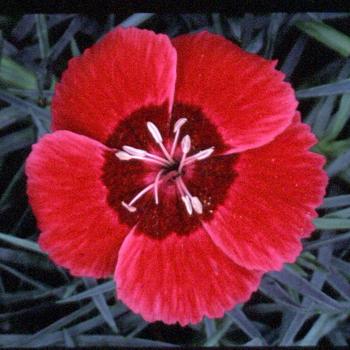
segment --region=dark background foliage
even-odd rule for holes
[[[0,251],[0,347],[77,346],[160,346],[197,345],[212,346],[251,345],[348,345],[350,336],[350,264],[349,260],[350,222],[350,78],[350,13],[312,13],[294,14],[276,13],[260,15],[229,16],[221,14],[193,14],[163,15],[138,13],[133,15],[117,14],[98,16],[63,14],[12,16],[0,16]],[[23,165],[33,143],[50,128],[50,103],[55,82],[59,80],[71,57],[79,54],[116,25],[137,26],[172,36],[206,29],[223,35],[248,51],[279,60],[278,68],[283,71],[296,90],[304,120],[310,125],[320,141],[314,150],[327,156],[326,169],[330,177],[326,200],[319,210],[320,217],[314,221],[318,229],[311,239],[305,240],[303,252],[295,264],[285,266],[283,271],[266,274],[259,289],[245,305],[240,305],[218,320],[205,319],[202,323],[183,328],[177,325],[167,326],[160,322],[149,324],[114,299],[114,281],[76,278],[50,262],[37,246],[38,230],[26,197]]]

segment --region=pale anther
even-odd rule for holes
[[[126,145],[122,147],[124,151],[128,152],[129,154],[137,156],[144,157],[147,153],[146,151],[129,146]]]
[[[174,125],[174,127],[173,132],[175,133],[179,132],[181,127],[187,122],[187,118],[182,118],[178,119]]]
[[[137,208],[129,205],[123,201],[122,200],[122,205],[129,211],[133,213],[134,212],[136,212]]]
[[[159,130],[156,126],[156,125],[151,122],[147,122],[147,127],[149,131],[153,137],[157,144],[158,143],[162,143],[163,140]]]
[[[192,215],[193,210],[192,207],[190,200],[188,196],[182,196],[181,198],[185,205],[187,211],[189,215]]]
[[[202,204],[199,199],[198,197],[194,196],[195,197],[191,197],[191,201],[192,205],[193,208],[196,213],[201,214],[203,213],[203,208]]]
[[[187,154],[190,150],[191,146],[191,140],[189,136],[190,135],[187,135],[182,139],[181,144],[183,153]]]
[[[114,154],[118,157],[116,158],[119,158],[121,160],[130,160],[134,158],[128,153],[123,151],[119,151]]]

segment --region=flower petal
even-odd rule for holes
[[[107,204],[107,190],[101,179],[104,155],[109,149],[98,142],[83,136],[67,131],[58,131],[52,134],[45,136],[35,145],[26,163],[26,172],[28,179],[28,196],[39,227],[42,232],[39,239],[40,246],[51,258],[55,263],[69,269],[73,275],[94,277],[99,278],[108,276],[114,273],[119,247],[129,229],[119,223],[116,214]]]
[[[176,52],[167,36],[150,31],[133,28],[126,29],[119,27],[109,33],[99,42],[87,50],[80,56],[70,60],[68,68],[63,75],[61,83],[57,83],[52,105],[54,130],[65,129],[91,137],[103,142],[112,134],[120,120],[142,108],[167,104],[169,111],[172,107],[176,75]]]
[[[288,83],[283,82],[284,74],[274,69],[277,61],[269,61],[258,56],[244,51],[234,44],[220,36],[205,32],[197,34],[179,36],[171,41],[177,50],[178,60],[175,101],[201,108],[203,113],[215,123],[225,140],[231,147],[230,152],[239,152],[266,144],[271,141],[291,123],[297,104],[293,90]]]
[[[179,322],[183,327],[189,323],[198,323],[204,316],[213,317],[222,317],[225,312],[239,303],[246,301],[257,288],[261,276],[260,272],[249,271],[233,263],[211,240],[208,234],[201,228],[188,235],[171,234],[162,239],[158,239],[147,235],[137,233],[137,230],[127,236],[121,248],[115,276],[116,280],[118,298],[128,305],[134,312],[141,314],[144,319],[150,322],[161,320],[168,324]]]
[[[314,209],[320,205],[324,195],[328,177],[322,169],[325,161],[323,157],[308,150],[316,141],[308,126],[300,122],[300,118],[297,114],[292,124],[287,130],[268,145],[240,154],[234,166],[237,176],[230,189],[226,201],[218,209],[211,221],[203,224],[215,243],[238,264],[247,268],[266,271],[271,270],[280,270],[284,262],[294,262],[302,247],[300,241],[301,237],[308,237],[314,229],[312,221],[317,215]]]

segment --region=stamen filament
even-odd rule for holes
[[[166,148],[165,147],[162,142],[160,143],[158,143],[158,144],[163,152],[167,159],[172,163],[174,162],[174,160],[168,152]]]
[[[164,165],[168,165],[169,163],[167,160],[161,157],[150,153],[144,150],[135,148],[127,145],[126,145],[122,147],[124,151],[128,153],[133,156],[147,157],[149,158],[156,159],[162,162],[163,162]]]
[[[155,185],[154,188],[155,203],[158,205],[159,203],[158,190],[159,186],[159,182],[160,178],[164,171],[164,169],[160,170],[156,176],[154,184]]]
[[[163,139],[159,130],[156,125],[151,122],[147,122],[147,127],[152,136],[161,149],[166,158],[164,158],[141,149],[126,145],[121,148],[123,149],[115,153],[116,157],[126,161],[134,159],[156,164],[161,167],[156,176],[154,182],[150,184],[143,189],[128,203],[122,201],[121,204],[130,212],[136,212],[137,208],[133,205],[149,191],[154,190],[154,198],[157,206],[159,203],[159,188],[160,184],[171,179],[174,181],[189,215],[192,215],[194,210],[197,214],[203,214],[203,206],[198,197],[192,196],[182,178],[182,171],[183,167],[196,161],[208,158],[214,151],[214,147],[203,150],[187,158],[187,156],[191,149],[191,139],[189,135],[185,135],[181,141],[182,156],[177,169],[171,169],[175,162],[173,158],[177,147],[180,134],[181,127],[187,122],[187,118],[181,118],[175,123],[173,131],[175,135],[170,154],[163,143]]]
[[[184,165],[187,165],[192,163],[198,160],[203,160],[209,157],[214,151],[214,147],[210,147],[210,148],[201,151],[187,158]]]
[[[127,161],[133,159],[138,160],[142,160],[146,162],[154,163],[163,166],[167,166],[169,163],[163,159],[162,160],[162,161],[156,159],[139,156],[134,155],[130,155],[129,153],[122,151],[118,151],[118,152],[114,154],[116,155],[118,159]]]
[[[180,134],[180,130],[183,125],[187,122],[187,119],[185,118],[181,118],[175,123],[173,131],[175,133],[175,137],[171,148],[171,152],[170,154],[172,158],[175,152],[178,140]]]
[[[151,122],[148,121],[147,123],[147,127],[149,131],[158,145],[159,145],[166,158],[172,163],[174,162],[173,158],[171,157],[169,153],[165,147],[163,143],[163,139],[159,130],[156,125]]]

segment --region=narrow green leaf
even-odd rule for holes
[[[325,215],[324,218],[326,218],[331,217],[329,218],[336,217],[345,219],[350,217],[350,207],[347,208],[335,211]]]
[[[343,129],[350,117],[350,94],[344,94],[341,98],[338,110],[334,117],[333,117],[328,129],[327,130],[325,135],[324,140],[328,141],[336,139],[337,137]]]
[[[0,241],[2,241],[16,246],[22,248],[29,250],[30,250],[36,253],[45,254],[40,248],[37,243],[24,239],[12,236],[9,234],[0,233]]]
[[[51,288],[50,287],[42,283],[37,281],[23,273],[11,267],[7,266],[4,264],[0,263],[0,269],[1,269],[8,272],[15,276],[22,281],[27,283],[42,291],[47,291]]]
[[[300,90],[297,90],[296,94],[297,98],[309,98],[325,96],[342,94],[346,93],[350,93],[350,79],[346,79],[338,81],[332,83],[321,85],[314,87],[309,88]]]
[[[114,333],[119,333],[119,330],[111,313],[109,307],[103,294],[104,293],[99,293],[99,294],[92,296],[92,300],[110,328]],[[85,278],[84,277],[84,282],[87,287],[91,289],[92,288],[97,286],[97,284],[96,280]]]
[[[35,16],[36,28],[36,32],[39,43],[40,53],[41,59],[44,59],[48,57],[49,51],[48,29],[47,27],[46,18],[44,14],[36,14]]]
[[[0,138],[0,157],[7,155],[9,153],[25,148],[29,146],[35,142],[35,136],[34,131],[32,127],[28,127],[12,133],[11,133]]]
[[[97,295],[115,290],[115,283],[112,279],[112,281],[105,282],[95,287],[88,290],[72,296],[61,300],[57,302],[59,303],[65,303],[79,301]]]
[[[70,42],[70,46],[71,52],[73,57],[79,56],[81,53],[77,44],[76,40],[73,37]]]
[[[307,36],[303,35],[301,35],[297,40],[286,58],[281,67],[281,71],[285,73],[287,75],[286,76],[290,77],[293,73],[300,60],[302,54],[304,50],[305,46],[307,42]]]
[[[217,327],[219,328],[217,330],[208,340],[207,338],[206,342],[202,345],[207,347],[216,346],[222,337],[224,337],[230,328],[233,322],[233,321],[231,318],[227,317],[225,317],[221,325]]]
[[[236,308],[226,313],[241,330],[245,333],[252,339],[256,338],[260,339],[261,345],[267,345],[265,340],[256,327],[252,321],[248,319],[248,318],[244,313],[244,312],[237,307]]]
[[[75,340],[79,346],[86,347],[92,346],[97,347],[140,347],[177,347],[177,345],[165,342],[153,340],[139,338],[135,338],[131,339],[120,336],[100,335],[80,335],[75,338]]]
[[[342,297],[348,301],[350,301],[350,285],[346,278],[342,275],[335,269],[331,267],[330,272],[327,276],[327,280],[330,285],[336,290],[337,290]]]
[[[0,63],[0,82],[7,85],[23,89],[36,89],[37,87],[36,77],[34,73],[25,68],[21,65],[17,63],[12,59],[8,57],[3,56]]]
[[[125,28],[128,27],[133,26],[137,26],[141,24],[150,18],[155,14],[152,13],[137,13],[129,17],[119,24],[121,26]]]
[[[36,105],[33,103],[27,100],[22,99],[12,95],[2,90],[1,92],[0,90],[0,99],[10,104],[14,107],[23,112],[27,114],[32,114],[32,115],[45,121],[46,122],[50,120],[50,113],[48,109],[41,108]]]
[[[320,208],[329,208],[340,207],[350,205],[350,195],[340,195],[338,196],[328,197],[324,199],[324,201]]]
[[[69,348],[73,348],[77,346],[76,345],[72,338],[67,330],[67,329],[64,328],[62,331],[63,333],[65,343],[65,347]]]
[[[307,334],[304,336],[305,337],[296,344],[299,346],[313,346],[317,345],[320,339],[331,331],[337,327],[338,323],[342,321],[347,318],[347,314],[345,313],[335,315],[331,314],[324,314],[319,316],[319,317]]]
[[[311,250],[320,248],[320,247],[329,245],[341,242],[349,241],[350,239],[350,232],[346,232],[348,233],[339,234],[331,238],[327,239],[318,240],[313,242],[306,242],[304,248],[306,250]]]
[[[30,345],[34,345],[35,340],[40,339],[38,338],[44,337],[55,331],[65,327],[77,319],[87,314],[93,310],[95,305],[91,302],[77,310],[63,317],[36,333],[27,338],[25,342],[26,346]],[[25,345],[20,341],[12,345],[18,346]]]
[[[11,193],[18,180],[23,176],[24,167],[23,163],[12,178],[8,186],[7,186],[0,199],[0,208],[9,200],[10,196]]]
[[[214,32],[218,34],[223,35],[223,30],[221,22],[220,13],[214,13],[211,15],[212,19]]]
[[[206,332],[207,339],[211,338],[216,331],[216,325],[215,320],[211,319],[208,319],[206,316],[203,321],[205,329],[205,334]]]
[[[350,229],[350,219],[346,219],[326,218],[315,218],[313,222],[315,225],[317,229],[324,230],[349,229]]]
[[[327,307],[336,311],[340,311],[341,307],[337,301],[331,298],[327,295],[314,286],[308,281],[300,276],[296,273],[286,267],[285,269],[279,272],[271,272],[269,275],[281,283],[289,287],[295,289],[299,293],[315,301],[322,306]]]
[[[337,30],[330,26],[320,21],[306,21],[304,22],[297,22],[296,25],[298,28],[310,36],[323,44],[329,48],[335,51],[344,57],[348,57],[350,54],[350,37]]]
[[[23,114],[22,114],[15,108],[11,106],[3,108],[0,111],[0,129],[7,127],[25,118],[27,116]]]

